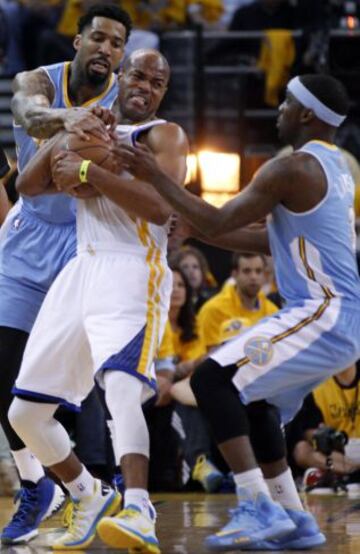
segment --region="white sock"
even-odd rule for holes
[[[140,509],[143,514],[149,517],[149,494],[147,490],[138,488],[130,488],[125,490],[124,499],[124,504],[125,510],[129,505],[134,505]]]
[[[262,472],[260,468],[256,468],[238,474],[234,474],[234,479],[236,486],[238,499],[242,500],[247,497],[252,499],[256,497],[258,493],[262,492],[271,498],[270,492],[263,476]]]
[[[31,481],[36,484],[45,474],[43,467],[39,461],[30,451],[26,446],[20,450],[15,451],[11,451],[13,457],[17,468],[19,472],[21,480]]]
[[[82,473],[74,480],[64,484],[68,490],[72,498],[76,499],[80,499],[85,497],[90,496],[94,493],[95,479],[88,471],[83,465]]]
[[[288,508],[296,510],[304,510],[303,506],[296,487],[290,468],[288,468],[285,472],[274,478],[265,480],[269,488],[273,500],[279,502],[284,508]]]

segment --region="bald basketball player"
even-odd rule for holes
[[[52,173],[56,186],[62,191],[82,196],[82,186],[91,187],[99,194],[94,198],[77,200],[78,255],[63,271],[50,289],[32,331],[14,391],[17,396],[9,412],[10,421],[21,438],[43,463],[62,480],[76,503],[72,523],[67,532],[52,545],[57,549],[84,548],[90,544],[97,529],[102,539],[113,548],[135,549],[155,554],[160,551],[155,531],[155,511],[150,502],[147,490],[149,450],[149,436],[141,404],[156,391],[154,360],[167,317],[171,291],[171,273],[166,262],[168,223],[171,207],[148,184],[121,171],[117,176],[70,151],[59,154]],[[167,89],[169,69],[166,59],[157,51],[141,50],[131,54],[119,79],[119,96],[116,108],[117,117],[115,159],[120,145],[141,143],[150,148],[163,171],[179,186],[184,181],[188,148],[185,134],[179,126],[157,118],[156,113]],[[79,405],[92,386],[94,376],[105,391],[106,402],[114,422],[117,459],[120,463],[125,482],[124,509],[113,518],[104,516],[114,509],[113,492],[103,493],[99,482],[90,475],[71,450],[69,437],[53,416],[59,404]],[[52,185],[47,180],[34,186],[33,172],[37,172],[50,156],[52,147],[50,143],[42,148],[19,180],[19,189],[29,194],[44,192],[44,186]]]

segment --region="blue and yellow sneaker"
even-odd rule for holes
[[[216,551],[241,550],[252,545],[256,545],[261,541],[280,537],[289,533],[296,529],[296,525],[279,503],[275,502],[265,494],[259,492],[255,500],[250,499],[246,491],[239,491],[242,499],[236,509],[230,511],[232,516],[228,524],[217,533],[206,538],[205,542],[205,546],[211,550]]]
[[[210,493],[215,492],[220,488],[224,480],[224,476],[212,462],[204,455],[199,455],[196,460],[196,463],[192,472],[191,476],[193,480],[201,483],[205,491]]]
[[[53,550],[81,550],[89,546],[95,537],[97,524],[102,517],[115,513],[119,508],[121,500],[121,495],[110,487],[99,480],[95,478],[94,490],[93,494],[78,500],[73,499],[69,512],[71,519],[69,523],[67,531],[52,544]]]
[[[148,518],[137,505],[129,505],[113,518],[106,517],[101,520],[97,527],[97,531],[100,538],[104,543],[114,548],[119,549],[129,550],[130,554],[160,554],[159,542],[155,533],[155,524],[156,516],[155,511],[150,505]]]
[[[15,498],[15,502],[19,501],[17,509],[10,522],[3,530],[1,536],[1,543],[6,545],[26,543],[38,534],[38,528],[41,522],[49,517],[61,507],[65,499],[65,495],[61,488],[45,475],[37,484],[23,483],[21,488]]]
[[[298,510],[293,510],[287,509],[286,511],[291,519],[297,525],[296,529],[284,537],[269,541],[260,541],[250,547],[244,547],[248,550],[269,550],[273,551],[280,550],[304,550],[318,547],[322,545],[327,541],[324,535],[320,530],[315,518],[310,512]]]

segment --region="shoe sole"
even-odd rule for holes
[[[27,543],[38,535],[38,531],[39,530],[35,529],[34,530],[22,536],[15,539],[1,537],[1,544],[6,545],[16,545],[25,544]]]
[[[221,552],[240,550],[255,550],[258,544],[267,541],[285,536],[295,530],[296,528],[295,524],[290,519],[281,521],[271,527],[268,531],[265,536],[261,536],[265,531],[260,531],[252,536],[234,537],[233,542],[226,544],[221,544],[221,542],[213,543],[205,540],[205,545],[209,550]]]
[[[294,550],[301,550],[314,548],[322,545],[326,543],[326,538],[321,532],[316,535],[311,537],[305,537],[300,539],[287,542],[284,547],[285,549]]]
[[[308,537],[304,537],[290,541],[277,544],[270,541],[260,541],[249,546],[243,547],[243,551],[273,551],[294,550],[292,551],[301,550],[306,550],[318,547],[322,545],[326,542],[326,537],[321,533],[316,534],[316,535]]]
[[[120,493],[116,493],[110,504],[103,509],[98,515],[93,525],[93,533],[89,536],[87,540],[80,543],[61,544],[53,544],[51,548],[56,551],[67,550],[83,550],[89,546],[93,541],[96,535],[96,527],[98,524],[100,519],[104,517],[113,515],[118,512],[121,502],[122,498]]]
[[[100,521],[97,527],[97,532],[100,538],[105,544],[114,548],[128,550],[130,554],[160,554],[160,550],[157,545],[148,543],[137,535],[128,530],[121,528],[111,519],[106,519],[101,521]]]

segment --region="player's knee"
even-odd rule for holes
[[[8,417],[10,423],[12,427],[21,438],[25,435],[28,428],[34,425],[33,417],[32,419],[31,414],[31,403],[15,397],[9,408]]]
[[[204,360],[204,362],[200,364],[191,377],[190,382],[191,387],[194,394],[198,402],[203,398],[208,396],[210,391],[214,389],[221,385],[223,379],[220,371],[221,367],[218,363],[210,359]]]

